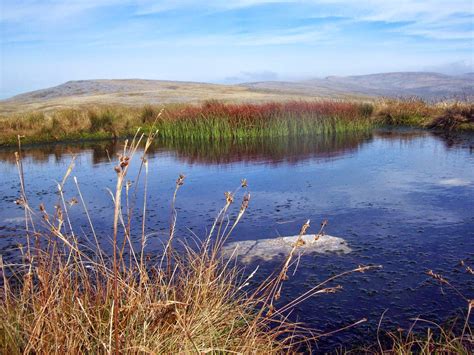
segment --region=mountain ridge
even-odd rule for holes
[[[342,92],[351,93],[357,95],[365,95],[377,97],[385,96],[392,97],[411,97],[416,96],[426,100],[436,100],[457,98],[460,99],[472,99],[474,96],[473,73],[468,73],[456,76],[433,72],[392,72],[388,73],[379,73],[363,75],[341,76],[330,76],[323,78],[315,78],[297,81],[298,82],[260,82],[239,84],[254,89],[281,90],[291,92],[304,92],[308,93],[320,91],[332,91],[338,93]]]

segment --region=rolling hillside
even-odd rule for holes
[[[459,76],[450,76],[436,73],[414,72],[398,72],[344,77],[332,76],[321,79],[314,79],[291,82],[277,81],[255,82],[232,85],[186,82],[132,79],[108,80],[90,80],[72,81],[53,87],[22,94],[0,101],[0,114],[36,110],[50,110],[87,105],[109,105],[120,104],[134,106],[140,106],[146,104],[182,103],[197,103],[212,99],[230,102],[257,102],[299,100],[312,100],[332,98],[337,99],[367,99],[384,96],[389,97],[406,97],[417,96],[427,100],[459,99],[474,100],[474,74],[470,73]]]
[[[394,73],[386,73],[344,77],[332,76],[321,79],[314,79],[295,82],[262,82],[241,84],[243,86],[255,90],[260,90],[266,92],[277,92],[291,94],[322,95],[335,95],[348,94],[366,96],[410,97],[415,96],[428,100],[436,100],[451,99],[472,100],[474,96],[474,74],[470,73],[458,76],[451,76],[437,73],[417,72],[398,72]]]

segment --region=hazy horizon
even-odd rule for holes
[[[0,99],[28,91],[54,86],[68,81],[98,78],[111,79],[133,78],[228,83],[269,80],[294,80],[333,75],[359,75],[386,72],[423,71],[458,74],[474,71],[474,13],[472,0],[432,1],[317,0],[284,1],[280,0],[239,0],[198,2],[189,0],[173,1],[125,0],[21,1],[3,0],[0,14],[1,46],[1,66]]]

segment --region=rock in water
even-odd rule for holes
[[[294,236],[280,237],[274,238],[253,240],[233,242],[224,246],[222,254],[226,257],[237,256],[239,260],[244,263],[249,263],[255,259],[261,259],[267,261],[279,256],[286,256],[291,250],[294,244],[298,239],[298,235]],[[314,234],[301,235],[304,244],[297,248],[297,253],[339,253],[346,254],[352,251],[351,250],[344,239],[328,235],[322,235],[318,237]]]

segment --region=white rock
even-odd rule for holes
[[[227,257],[233,256],[237,256],[239,261],[245,263],[249,263],[255,259],[270,260],[279,256],[284,256],[288,255],[298,238],[298,235],[292,236],[234,242],[225,245],[223,249],[223,255]],[[352,252],[344,239],[328,235],[323,235],[316,238],[316,234],[309,234],[301,236],[305,243],[296,249],[297,253],[339,253],[346,254]]]

